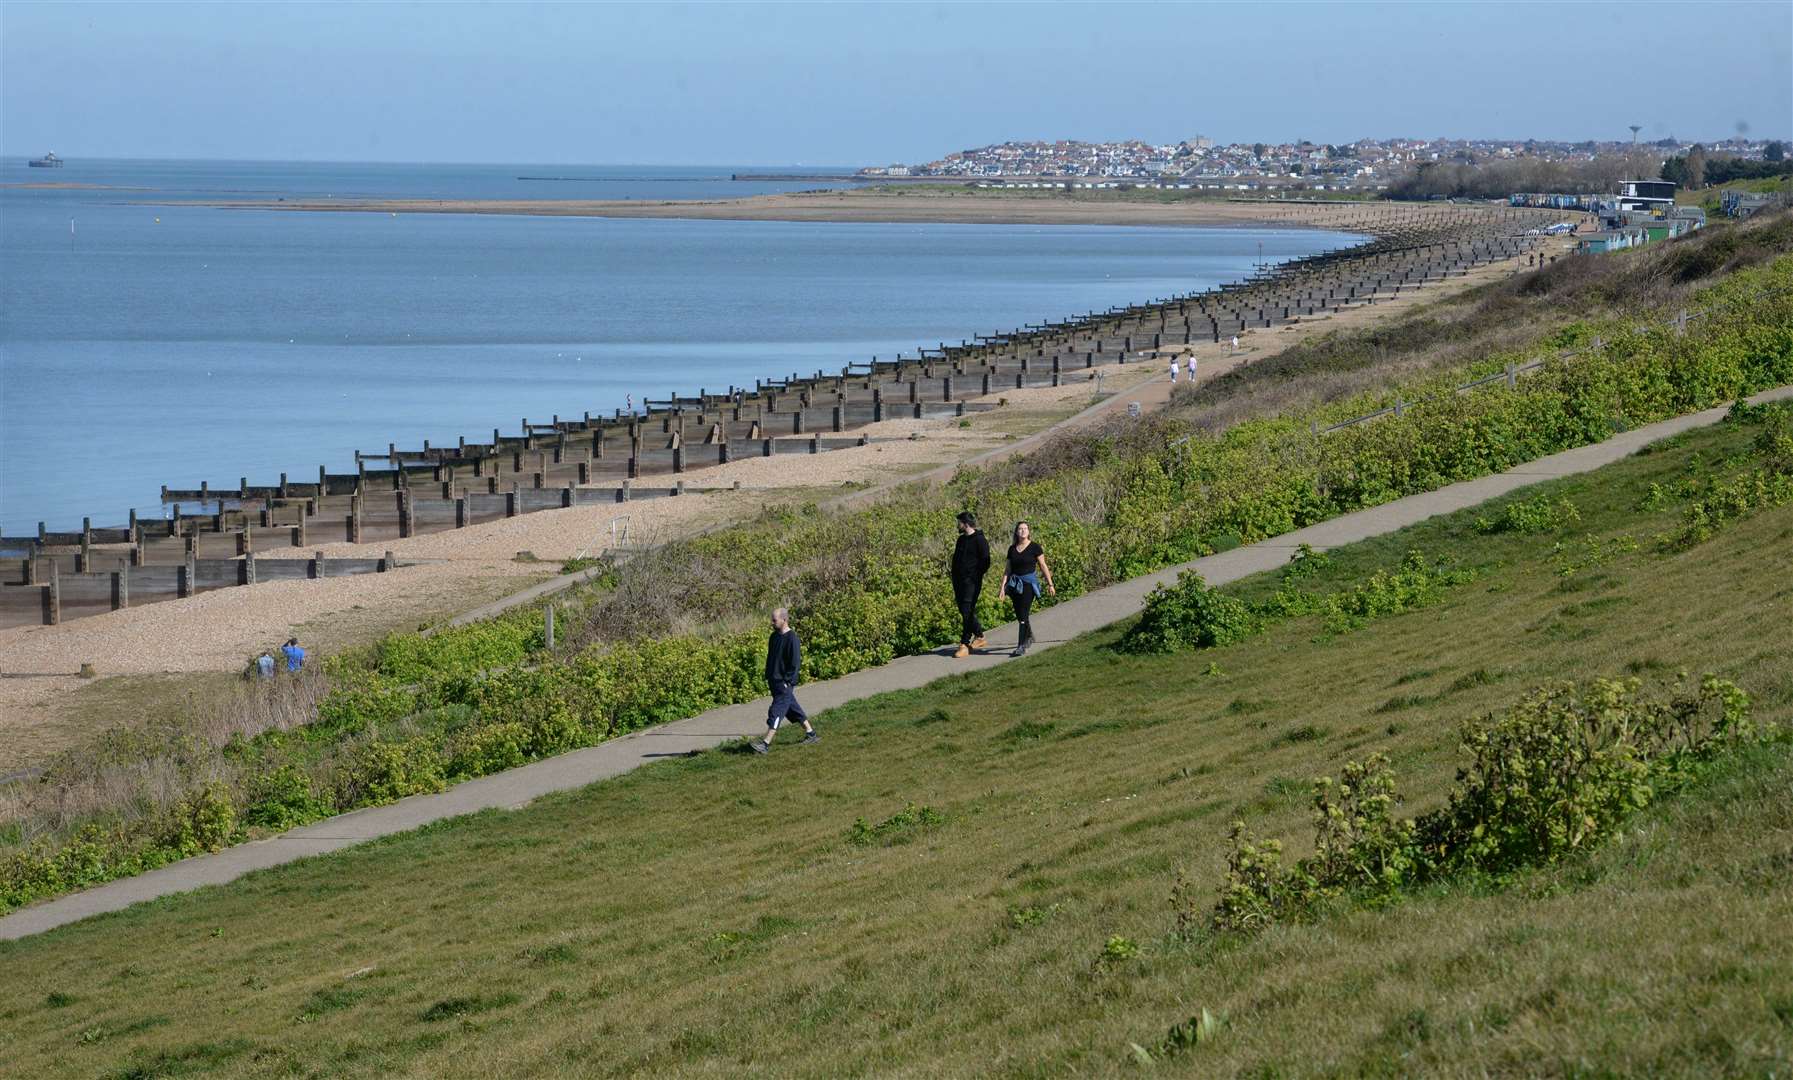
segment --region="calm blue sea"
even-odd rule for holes
[[[515,431],[520,419],[610,411],[626,402],[840,365],[1107,306],[1204,288],[1242,277],[1259,257],[1282,261],[1356,242],[1358,237],[1305,231],[1047,226],[901,225],[302,213],[213,209],[180,203],[219,197],[413,196],[487,198],[716,198],[818,186],[729,180],[731,169],[125,161],[73,162],[61,170],[27,170],[21,157],[0,160],[0,184],[54,181],[107,186],[75,189],[0,188],[0,533],[122,522],[129,508],[160,517],[159,486],[227,485],[352,468],[353,452]]]

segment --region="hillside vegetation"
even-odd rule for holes
[[[819,746],[703,752],[509,813],[484,813],[0,946],[9,992],[0,1007],[0,1075],[505,1075],[1052,1076],[1074,1074],[1644,1076],[1779,1075],[1793,1059],[1793,889],[1793,748],[1772,733],[1793,715],[1793,514],[1772,477],[1793,450],[1793,414],[1755,409],[1595,473],[1543,486],[1217,591],[1254,617],[1232,644],[1127,652],[1121,625],[1032,658],[826,713]],[[1286,861],[1309,855],[1311,777],[1348,778],[1344,763],[1386,754],[1409,816],[1448,805],[1465,723],[1505,710],[1558,680],[1641,679],[1640,695],[1669,694],[1680,669],[1740,687],[1753,735],[1671,761],[1675,781],[1628,799],[1572,848],[1478,873],[1446,873],[1395,888],[1344,889],[1242,929],[1209,919],[1228,879],[1229,822],[1290,841]],[[1451,575],[1412,603],[1383,603],[1414,552]],[[1341,599],[1350,620],[1271,603],[1290,592]]]
[[[1063,599],[1244,542],[1500,469],[1793,380],[1793,221],[1784,216],[1634,253],[1570,260],[1361,335],[1341,336],[1258,363],[1160,417],[1063,438],[1009,465],[966,473],[947,489],[912,489],[886,505],[850,512],[784,511],[665,548],[615,569],[563,611],[560,648],[546,650],[535,611],[427,637],[405,633],[335,662],[326,677],[253,689],[193,719],[117,735],[63,759],[0,810],[0,910],[359,806],[391,801],[759,694],[764,611],[788,603],[803,626],[810,677],[830,677],[935,648],[955,637],[956,619],[942,589],[953,512],[970,506],[1001,536],[1007,523],[1026,517],[1045,540]],[[1451,393],[1464,380],[1544,357],[1548,363],[1508,388]],[[1395,417],[1319,435],[1316,428],[1394,404],[1424,402]],[[993,581],[983,603],[986,622],[1002,615]],[[1684,306],[1694,314],[1683,333],[1669,322]],[[1533,335],[1509,329],[1535,316],[1544,327]]]

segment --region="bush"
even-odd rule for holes
[[[1470,757],[1445,808],[1418,821],[1419,842],[1427,862],[1446,870],[1470,869],[1497,874],[1527,866],[1545,865],[1602,840],[1621,819],[1687,780],[1692,764],[1761,736],[1748,717],[1748,697],[1734,684],[1708,675],[1695,691],[1678,684],[1666,698],[1641,697],[1638,680],[1596,680],[1583,688],[1561,683],[1538,688],[1499,716],[1466,725],[1460,750]]]
[[[1372,619],[1400,614],[1442,601],[1446,589],[1474,580],[1474,571],[1453,568],[1442,561],[1429,564],[1421,551],[1408,551],[1398,571],[1377,571],[1363,583],[1345,591],[1315,598],[1311,606],[1323,615],[1325,628],[1331,632],[1342,632],[1360,627]]]
[[[526,726],[515,722],[502,722],[469,729],[460,734],[449,744],[446,772],[457,779],[478,777],[520,765],[530,759],[530,737]]]
[[[256,777],[249,785],[243,819],[246,825],[274,830],[284,830],[327,816],[334,811],[333,805],[315,792],[310,775],[296,763],[288,763]]]
[[[446,785],[443,758],[433,740],[425,735],[400,742],[377,741],[364,744],[347,755],[338,778],[337,803],[344,806],[366,806],[387,804],[412,795],[441,791]]]
[[[1133,653],[1166,653],[1234,644],[1281,620],[1311,614],[1322,615],[1327,632],[1337,633],[1355,629],[1376,618],[1403,613],[1441,601],[1447,589],[1474,579],[1474,572],[1453,568],[1444,562],[1428,563],[1422,552],[1409,551],[1397,571],[1377,571],[1360,584],[1331,594],[1303,590],[1294,583],[1312,577],[1329,564],[1322,555],[1300,555],[1284,569],[1282,586],[1271,598],[1251,604],[1213,590],[1194,571],[1184,571],[1173,588],[1158,587],[1149,595],[1141,619],[1123,635],[1116,647]]]
[[[1225,646],[1244,639],[1257,631],[1257,622],[1247,604],[1240,600],[1217,592],[1195,571],[1183,571],[1173,587],[1158,586],[1148,595],[1144,611],[1139,620],[1120,638],[1119,647],[1125,651],[1137,653],[1169,653],[1192,649]]]
[[[1311,916],[1325,903],[1348,897],[1373,901],[1436,878],[1467,874],[1501,877],[1526,868],[1551,865],[1610,836],[1623,819],[1697,776],[1704,762],[1739,747],[1779,736],[1777,729],[1752,724],[1747,694],[1725,680],[1707,676],[1694,691],[1679,682],[1663,697],[1643,697],[1637,680],[1596,680],[1583,687],[1555,683],[1533,691],[1503,713],[1466,724],[1461,749],[1469,758],[1445,807],[1414,820],[1396,820],[1391,813],[1399,798],[1387,759],[1379,754],[1346,765],[1339,783],[1319,778],[1314,789],[1315,852],[1291,867],[1282,866],[1280,841],[1253,838],[1243,822],[1233,822],[1226,876],[1206,926],[1218,932],[1252,931],[1280,921]],[[1170,894],[1178,936],[1192,936],[1201,930],[1193,885],[1181,872]]]
[[[340,674],[335,687],[319,705],[317,721],[305,729],[307,736],[313,740],[342,738],[368,731],[377,731],[380,727],[410,715],[418,706],[416,694],[376,673],[361,671],[345,671]]]
[[[392,685],[451,686],[469,681],[483,673],[503,669],[522,662],[545,647],[544,612],[531,605],[495,617],[461,626],[442,628],[431,634],[391,634],[374,646],[373,669]]]
[[[1476,531],[1486,534],[1508,533],[1533,534],[1555,531],[1580,522],[1580,514],[1574,503],[1566,499],[1552,501],[1545,495],[1528,500],[1507,503],[1496,518],[1478,517],[1475,523]]]
[[[180,858],[220,849],[232,841],[236,831],[236,809],[229,790],[221,783],[211,782],[179,799],[166,822],[163,844]]]

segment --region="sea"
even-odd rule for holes
[[[211,208],[210,201],[402,197],[462,199],[715,199],[852,184],[731,178],[735,175],[849,170],[533,165],[451,165],[71,159],[63,169],[29,169],[23,157],[0,158],[0,536],[123,523],[127,516],[164,517],[160,488],[224,487],[353,470],[353,452],[489,439],[494,428],[516,433],[522,420],[607,413],[656,398],[823,370],[1133,302],[1202,290],[1247,276],[1255,267],[1356,244],[1362,237],[1307,230],[955,224],[804,223],[318,212]]]

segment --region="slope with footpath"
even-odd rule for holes
[[[495,594],[509,594],[538,577],[555,586],[549,563],[604,551],[620,535],[609,530],[619,517],[632,547],[751,516],[763,505],[829,501],[830,489],[849,484],[865,496],[914,471],[960,462],[1079,411],[1083,386],[1002,391],[979,402],[1004,407],[967,417],[967,427],[951,421],[888,420],[864,431],[871,436],[917,435],[921,438],[823,454],[741,459],[688,474],[695,485],[744,489],[634,502],[630,506],[588,505],[366,545],[332,544],[319,547],[328,558],[379,558],[390,552],[407,565],[402,574],[269,583],[243,595],[222,589],[168,603],[137,606],[59,625],[0,629],[0,777],[38,765],[53,754],[107,728],[175,715],[187,697],[212,697],[262,648],[296,634],[316,656],[368,644],[386,634],[481,610]],[[1532,257],[1523,256],[1337,312],[1244,333],[1247,357],[1315,332],[1387,317],[1461,288],[1509,274]],[[1417,218],[1434,219],[1441,211],[1424,207],[1360,207],[1345,219],[1324,208],[1263,205],[1233,207],[1267,221],[1324,225],[1360,218],[1367,233],[1402,231]],[[1147,367],[1111,365],[1105,370],[1078,372],[1112,393],[1153,372]],[[1194,346],[1210,372],[1244,358],[1219,343]],[[1453,212],[1465,230],[1487,210]],[[100,678],[85,680],[75,673],[91,666]],[[262,557],[298,554],[298,549],[275,549]]]
[[[1105,1075],[1136,1072],[1146,1058],[1173,1075],[1778,1076],[1793,1060],[1793,890],[1793,746],[1772,731],[1793,718],[1793,411],[1782,404],[1676,437],[1616,464],[1415,525],[1219,590],[1258,621],[1233,644],[1157,654],[1128,652],[1122,624],[1026,659],[829,711],[824,742],[759,758],[726,747],[666,762],[513,812],[486,812],[0,946],[11,992],[0,1006],[0,1072],[23,1075]],[[1301,837],[1310,815],[1310,780],[1378,752],[1392,760],[1407,813],[1443,805],[1465,760],[1459,728],[1559,680],[1638,677],[1652,693],[1684,671],[1726,679],[1747,693],[1756,736],[1680,761],[1678,773],[1573,852],[1499,873],[1439,875],[1414,888],[1351,890],[1259,930],[1211,929],[1206,917],[1228,872],[1227,821],[1243,818],[1257,834]],[[1307,608],[1272,601],[1294,590],[1333,602]]]
[[[1237,389],[1264,397],[1279,419],[1236,422],[1217,435],[1200,392],[1186,416],[1069,437],[1032,456],[963,478],[950,491],[913,491],[894,504],[841,514],[781,513],[628,563],[586,596],[558,650],[544,649],[534,612],[426,639],[404,634],[337,666],[332,676],[261,694],[240,714],[201,717],[192,725],[125,736],[65,760],[9,811],[3,894],[12,904],[138,871],[235,840],[404,797],[758,694],[759,611],[796,596],[815,676],[828,677],[932,649],[951,635],[936,578],[937,525],[966,502],[1003,519],[1031,515],[1051,539],[1063,594],[1074,595],[1208,552],[1499,468],[1793,378],[1786,309],[1793,303],[1793,262],[1772,259],[1790,240],[1785,218],[1643,260],[1582,261],[1492,291],[1454,313],[1434,313],[1395,330],[1396,344],[1348,337],[1260,365]],[[1446,396],[1396,417],[1317,439],[1305,425],[1405,395],[1408,402],[1463,377],[1455,349],[1497,333],[1510,350],[1469,364],[1470,373],[1513,355],[1580,341],[1582,356],[1550,365],[1508,390]],[[1557,316],[1524,336],[1505,323],[1513,307],[1558,294],[1602,311],[1598,321],[1570,321],[1575,304],[1531,305]],[[1684,333],[1651,321],[1664,301],[1694,303],[1705,316]],[[1408,376],[1393,393],[1375,387],[1379,368]],[[1288,389],[1339,399],[1304,407]]]

